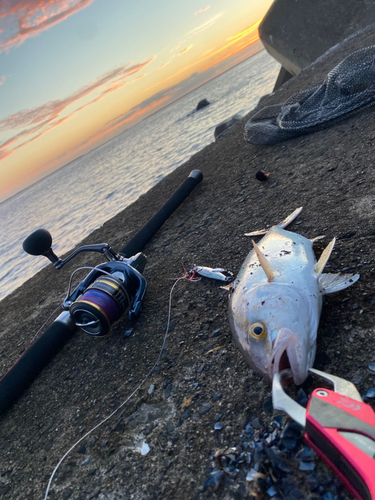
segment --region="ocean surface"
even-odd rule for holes
[[[61,255],[72,248],[91,232],[118,213],[196,153],[214,141],[214,130],[219,123],[237,114],[243,116],[253,109],[263,95],[272,91],[280,66],[263,50],[247,60],[202,86],[87,154],[77,159],[18,194],[0,204],[0,300],[17,288],[50,262],[43,257],[28,256],[22,249],[22,242],[33,230],[43,227],[53,235],[53,249],[57,255]],[[198,102],[205,97],[211,104],[201,110],[195,111]]]

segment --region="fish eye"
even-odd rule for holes
[[[249,332],[251,337],[257,340],[263,339],[266,336],[267,332],[266,326],[263,323],[259,322],[255,322],[257,323],[253,323],[250,327],[250,331]]]

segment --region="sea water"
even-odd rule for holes
[[[0,204],[0,300],[17,288],[49,262],[46,258],[28,256],[22,249],[22,242],[33,230],[43,227],[53,235],[53,250],[60,256],[72,248],[91,232],[118,213],[196,153],[214,141],[214,130],[219,123],[237,114],[243,116],[253,109],[263,95],[272,91],[280,66],[263,50],[254,56],[214,79],[85,155],[75,160],[16,195]],[[201,110],[195,111],[198,102],[205,97],[211,104]]]

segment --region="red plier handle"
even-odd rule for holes
[[[284,411],[305,429],[305,440],[327,464],[334,470],[350,492],[359,500],[375,500],[375,414],[372,408],[363,402],[361,397],[354,384],[346,380],[315,369],[309,368],[310,372],[323,378],[333,384],[335,391],[324,389],[316,389],[309,400],[306,410],[284,392],[283,383],[292,380],[292,371],[287,369],[275,374],[273,379],[272,394],[274,408]]]
[[[369,405],[336,392],[325,389],[316,389],[309,400],[306,412],[305,438],[307,442],[328,465],[334,470],[351,493],[360,500],[375,500],[375,413]]]

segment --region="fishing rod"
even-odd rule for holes
[[[36,377],[57,353],[72,337],[78,328],[95,337],[105,337],[109,332],[112,324],[117,321],[127,310],[129,319],[133,320],[139,315],[148,283],[142,274],[148,259],[141,251],[166,221],[203,179],[203,174],[198,170],[193,170],[184,182],[163,206],[127,244],[117,253],[106,243],[82,246],[77,249],[62,261],[52,250],[52,237],[46,229],[39,229],[30,234],[23,243],[23,249],[31,255],[37,256],[42,255],[49,259],[57,269],[61,269],[65,264],[82,252],[98,252],[104,255],[108,261],[95,267],[72,292],[70,283],[68,293],[62,304],[63,311],[52,324],[25,352],[0,380],[0,415],[6,412],[19,398]]]

